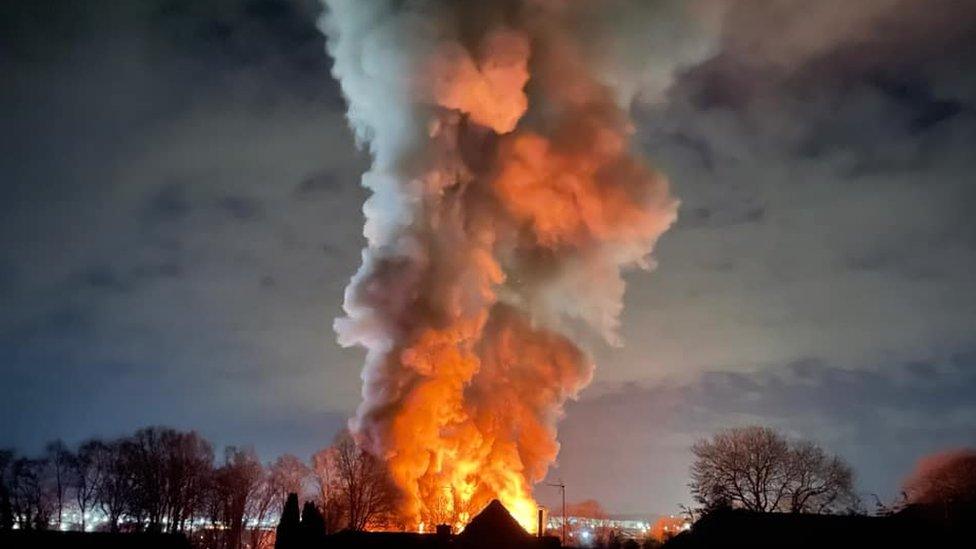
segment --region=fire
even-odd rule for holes
[[[531,495],[531,484],[540,480],[558,450],[554,428],[544,412],[553,410],[588,378],[589,367],[582,354],[564,338],[531,327],[515,309],[498,304],[472,324],[459,323],[448,330],[429,330],[418,336],[413,345],[400,353],[399,365],[420,373],[389,424],[387,462],[393,478],[405,493],[404,514],[427,524],[445,523],[462,526],[493,499],[498,498],[521,524],[532,532],[537,506]]]
[[[362,266],[346,290],[345,317],[335,321],[340,344],[367,349],[362,402],[350,424],[361,444],[385,460],[391,476],[402,492],[400,515],[412,529],[447,523],[459,529],[496,497],[530,533],[537,528],[532,486],[543,479],[560,450],[555,431],[565,403],[590,382],[594,365],[571,338],[576,325],[589,325],[614,343],[624,286],[621,269],[651,264],[646,260],[656,240],[675,219],[677,203],[669,194],[667,181],[629,150],[630,122],[609,91],[581,61],[573,36],[560,25],[567,3],[538,1],[486,3],[431,2],[428,10],[375,0],[332,3],[325,24],[337,74],[350,104],[349,118],[360,137],[369,143],[375,162],[363,181],[374,193],[365,206],[367,243]],[[464,25],[465,18],[478,16],[482,24]]]

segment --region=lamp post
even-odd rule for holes
[[[547,483],[547,486],[557,487],[561,489],[562,505],[562,521],[561,544],[564,548],[566,545],[566,520],[567,522],[566,511],[565,486],[561,478],[558,483]]]

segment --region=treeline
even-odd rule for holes
[[[41,456],[19,456],[15,450],[0,450],[0,529],[42,530],[47,529],[185,533],[197,547],[228,549],[269,547],[274,541],[274,529],[289,492],[298,494],[321,512],[328,533],[344,528],[360,529],[391,519],[396,494],[381,463],[369,454],[359,449],[347,432],[339,435],[333,445],[316,453],[308,463],[288,453],[265,465],[251,448],[228,447],[216,458],[213,445],[197,433],[151,426],[114,440],[91,439],[71,448],[60,441],[49,443]]]
[[[690,466],[691,494],[698,506],[687,510],[691,521],[716,510],[737,509],[761,513],[830,514],[861,515],[867,513],[855,489],[854,472],[851,466],[838,456],[829,453],[811,441],[790,438],[768,427],[754,425],[721,430],[710,437],[698,440],[690,449],[695,461]],[[920,459],[915,469],[902,483],[900,497],[885,504],[875,494],[875,515],[886,516],[905,512],[928,513],[940,518],[942,526],[970,521],[976,514],[976,449],[962,448],[935,453]]]

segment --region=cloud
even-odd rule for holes
[[[602,2],[578,5],[572,23],[577,27],[573,31],[587,47],[585,54],[604,82],[613,89],[621,104],[642,103],[660,103],[680,72],[696,65],[716,51],[720,36],[721,23],[730,4],[724,0],[607,0]]]
[[[271,441],[268,429],[255,427],[265,421],[309,426],[302,416],[344,415],[357,399],[359,357],[334,346],[330,326],[358,250],[363,194],[356,184],[365,159],[353,149],[321,36],[315,26],[318,3],[280,0],[237,3],[189,3],[161,0],[147,3],[105,2],[66,7],[44,2],[5,4],[3,16],[16,35],[7,35],[13,54],[0,61],[11,82],[2,92],[0,136],[14,148],[0,162],[4,179],[0,189],[0,355],[6,380],[0,395],[0,414],[17,420],[5,423],[0,441],[30,450],[48,438],[120,431],[156,422],[199,428],[227,442],[256,444],[274,452],[308,443],[293,430]],[[299,200],[296,185],[329,174],[333,184]],[[306,436],[321,433],[320,445],[333,435],[309,428]],[[336,429],[341,422],[330,420],[321,428]],[[239,422],[255,424],[250,434]]]
[[[679,503],[688,503],[687,476],[692,442],[721,428],[758,423],[773,426],[795,437],[811,439],[851,462],[857,474],[857,487],[864,494],[873,493],[890,500],[898,495],[899,481],[918,456],[971,439],[976,411],[976,377],[973,354],[956,356],[939,363],[888,364],[858,371],[812,358],[748,372],[707,371],[684,383],[673,379],[649,384],[629,384],[599,387],[592,395],[569,407],[561,432],[560,467],[550,473],[550,478],[561,478],[571,486],[576,499],[595,498],[613,512],[675,512]]]
[[[766,14],[747,2],[729,12],[719,54],[682,74],[670,90],[668,104],[639,107],[639,130],[646,153],[668,173],[682,202],[678,225],[663,237],[657,250],[658,270],[649,276],[634,276],[623,321],[626,349],[620,352],[598,351],[598,379],[619,381],[708,370],[771,367],[812,355],[856,369],[888,361],[936,360],[973,343],[969,327],[976,321],[976,297],[966,274],[976,268],[976,226],[970,212],[974,199],[969,148],[976,126],[976,94],[957,68],[973,65],[971,20],[961,14],[922,15],[912,2],[879,10],[877,16],[852,13],[861,30],[842,34],[799,55],[773,63],[759,55],[773,46],[745,48],[740,44],[769,44],[784,26],[804,25],[805,8],[794,7]],[[913,22],[910,42],[902,32]]]

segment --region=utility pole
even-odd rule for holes
[[[561,489],[562,505],[562,520],[561,543],[562,547],[566,547],[566,526],[567,522],[566,511],[565,485],[561,478],[558,483],[547,483],[547,486],[557,487]]]

